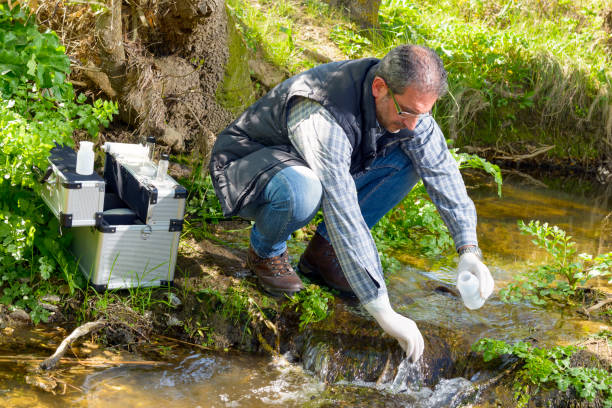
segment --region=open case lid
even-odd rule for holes
[[[104,178],[107,184],[107,191],[117,194],[120,199],[127,204],[128,207],[135,211],[139,218],[146,220],[150,204],[156,204],[158,192],[154,185],[147,184],[143,184],[120,163],[112,154],[106,152],[104,172]]]

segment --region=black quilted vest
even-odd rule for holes
[[[377,155],[377,140],[384,133],[378,127],[372,90],[374,75],[379,60],[371,58],[329,63],[308,70],[281,83],[252,105],[224,130],[218,136],[213,148],[209,167],[216,194],[219,198],[225,215],[233,215],[259,195],[269,180],[282,168],[295,165],[306,165],[289,141],[287,127],[287,111],[293,97],[302,96],[318,102],[330,112],[345,132],[353,148],[351,160],[351,175],[365,170]]]

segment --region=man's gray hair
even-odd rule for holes
[[[384,80],[394,93],[399,94],[403,93],[407,86],[414,86],[419,92],[426,93],[434,93],[439,97],[443,96],[448,90],[447,79],[447,73],[440,58],[435,51],[427,47],[408,44],[398,46],[393,49],[381,60],[375,74]]]

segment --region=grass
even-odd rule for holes
[[[238,27],[242,33],[248,46],[254,51],[260,51],[266,60],[294,74],[319,64],[312,57],[303,52],[304,50],[297,42],[300,19],[306,15],[319,21],[339,22],[339,13],[335,11],[327,4],[317,0],[308,0],[300,2],[293,0],[274,1],[264,0],[259,1],[241,0],[228,0],[226,3],[230,12],[237,18],[240,23]]]
[[[490,2],[447,0],[442,2],[424,1],[415,2],[386,0],[381,7],[380,28],[373,36],[373,48],[380,57],[395,45],[406,42],[428,45],[440,54],[449,72],[451,96],[441,101],[437,118],[449,136],[465,144],[501,145],[505,142],[538,142],[558,145],[550,154],[581,159],[595,159],[601,152],[597,150],[612,139],[612,118],[608,109],[611,99],[610,82],[612,78],[609,52],[602,40],[605,36],[600,16],[606,8],[605,2],[494,1]]]
[[[435,115],[447,136],[458,141],[458,145],[488,146],[510,155],[532,151],[543,144],[556,146],[546,154],[551,157],[576,159],[584,163],[593,162],[612,152],[612,94],[611,45],[604,24],[605,13],[612,13],[612,2],[605,0],[586,1],[552,0],[449,0],[435,1],[383,0],[380,8],[379,26],[371,30],[360,29],[326,4],[315,0],[274,2],[264,1],[232,0],[228,3],[241,22],[245,35],[253,48],[260,47],[268,60],[295,73],[314,65],[312,61],[306,62],[295,43],[295,26],[306,15],[330,29],[330,39],[350,58],[370,56],[381,57],[398,44],[411,43],[426,45],[436,50],[444,61],[449,73],[450,95],[437,103]]]

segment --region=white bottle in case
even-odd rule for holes
[[[486,302],[480,295],[479,281],[477,277],[468,271],[465,270],[458,273],[457,282],[457,287],[461,295],[463,301],[466,307],[471,310],[479,309]]]
[[[156,177],[156,180],[160,181],[164,181],[166,178],[167,173],[168,169],[168,158],[169,158],[168,154],[161,154],[160,161],[159,159]]]
[[[85,141],[81,141],[79,146],[79,150],[77,154],[76,167],[76,173],[82,175],[90,175],[93,173],[94,165],[94,161],[93,142]]]

